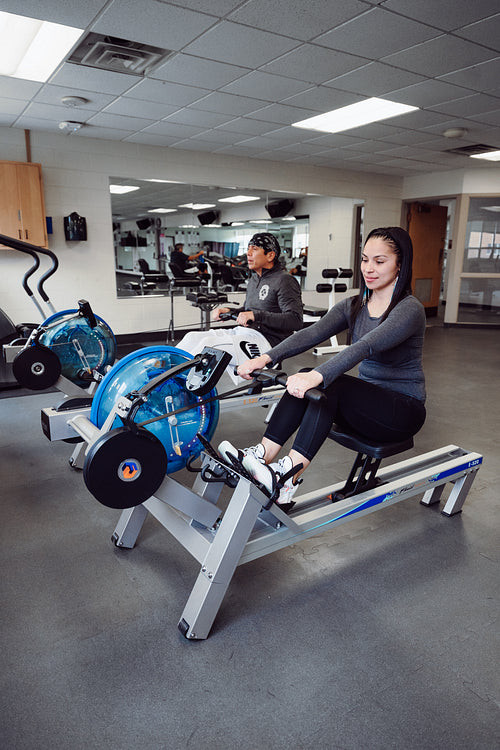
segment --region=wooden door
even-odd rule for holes
[[[437,205],[421,203],[412,203],[407,205],[407,229],[412,240],[414,252],[413,259],[413,276],[412,287],[414,295],[420,300],[426,309],[427,316],[436,315],[438,311],[447,223],[447,207]]]

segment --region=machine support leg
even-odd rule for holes
[[[133,548],[146,518],[148,514],[147,510],[142,504],[133,508],[123,510],[120,517],[112,537],[113,541],[117,547],[126,548]]]
[[[458,478],[454,483],[454,486],[444,507],[441,512],[443,515],[450,516],[454,515],[460,512],[473,482],[477,474],[477,470]]]
[[[433,504],[439,503],[444,489],[446,485],[444,484],[426,491],[420,502],[421,504],[429,506]]]
[[[212,544],[208,552],[182,614],[178,627],[187,639],[203,639],[207,638],[237,565],[263,505],[253,493],[260,494],[257,489],[245,479],[241,479],[235,491]]]

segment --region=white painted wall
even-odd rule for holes
[[[54,230],[48,244],[60,260],[60,269],[45,287],[57,309],[74,307],[79,297],[88,299],[97,313],[106,320],[117,334],[167,329],[170,318],[170,302],[168,298],[146,298],[116,299],[112,229],[108,176],[119,175],[139,178],[159,177],[201,184],[216,184],[313,193],[324,197],[312,199],[307,211],[311,217],[308,288],[314,289],[323,267],[350,265],[353,202],[357,199],[365,202],[365,228],[399,223],[403,181],[399,178],[223,156],[94,139],[79,135],[75,136],[32,132],[31,137],[32,161],[41,163],[47,215],[52,217]],[[14,321],[37,320],[33,306],[21,290],[20,281],[27,265],[25,258],[12,250],[0,249],[0,305]],[[24,131],[0,126],[0,153],[2,159],[24,161],[26,157]],[[87,218],[88,242],[65,242],[62,217],[74,211]],[[199,311],[176,299],[176,324],[199,325]]]

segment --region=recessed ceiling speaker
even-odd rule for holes
[[[140,230],[144,230],[149,228],[154,222],[154,219],[147,218],[143,218],[136,221],[137,226]]]
[[[220,217],[220,213],[215,211],[207,211],[207,212],[199,214],[197,218],[201,225],[206,225],[216,223]]]
[[[275,201],[266,204],[266,210],[269,214],[271,218],[277,218],[286,216],[294,207],[294,202],[289,199],[284,199]]]

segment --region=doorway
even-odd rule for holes
[[[424,305],[427,317],[437,316],[438,312],[447,227],[447,221],[448,207],[436,204],[416,202],[407,204],[406,209],[407,230],[412,240],[413,246],[413,272],[412,289],[413,293]]]

